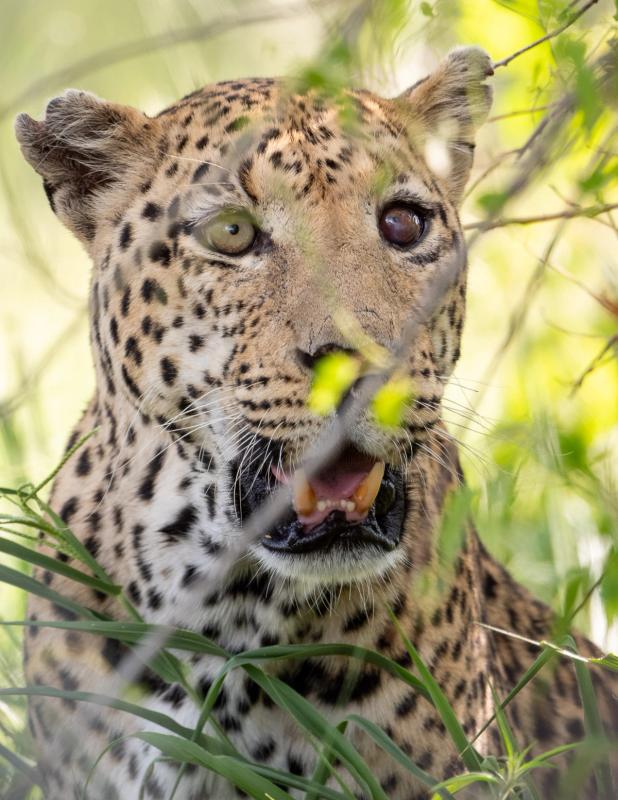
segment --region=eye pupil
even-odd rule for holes
[[[227,232],[234,236],[238,234],[240,230],[240,228],[238,224],[234,223],[229,223],[226,227]]]
[[[379,219],[379,229],[385,240],[392,244],[404,247],[412,245],[419,241],[424,231],[425,223],[422,215],[411,206],[403,205],[394,205],[384,211]]]

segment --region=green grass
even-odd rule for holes
[[[358,728],[382,750],[386,759],[392,759],[433,791],[431,796],[445,800],[474,784],[476,796],[502,800],[513,798],[533,800],[540,797],[534,783],[534,772],[549,765],[554,757],[573,748],[578,754],[564,778],[567,787],[569,770],[575,770],[578,784],[592,771],[602,797],[615,796],[607,757],[613,745],[605,739],[588,670],[592,664],[618,671],[616,655],[593,660],[577,654],[569,637],[560,644],[538,641],[539,656],[505,698],[495,698],[495,714],[505,755],[481,755],[467,737],[450,704],[416,650],[392,616],[413,664],[410,671],[380,653],[342,643],[264,647],[232,655],[200,634],[189,630],[161,628],[144,622],[126,596],[38,494],[38,487],[27,485],[17,489],[0,489],[0,497],[15,513],[0,513],[0,551],[12,558],[16,566],[0,565],[0,581],[63,605],[77,617],[68,621],[2,620],[4,632],[18,645],[16,633],[28,625],[80,631],[93,636],[109,637],[137,650],[152,637],[159,637],[162,646],[147,664],[164,680],[179,683],[200,708],[198,724],[191,730],[167,715],[127,699],[127,692],[117,697],[88,692],[59,690],[54,687],[14,685],[16,665],[1,664],[6,688],[0,689],[0,775],[4,798],[36,798],[38,779],[25,723],[24,699],[33,696],[55,697],[112,708],[162,728],[167,733],[139,732],[134,735],[180,765],[194,764],[218,774],[254,798],[286,800],[292,796],[280,786],[301,790],[307,799],[340,800],[353,797],[354,790],[361,790],[372,800],[389,800],[348,736],[349,729]],[[356,714],[344,715],[336,726],[324,718],[310,702],[265,669],[269,662],[334,655],[369,663],[417,690],[438,712],[448,734],[468,771],[441,782],[414,763],[381,728]],[[229,673],[241,669],[297,724],[316,751],[316,770],[310,779],[255,763],[239,752],[215,722],[212,711]],[[559,655],[575,660],[586,724],[584,741],[559,747],[531,758],[529,752],[532,741],[524,749],[518,748],[503,711],[514,697]],[[34,566],[47,568],[77,583],[89,586],[120,600],[128,621],[116,621],[61,595],[29,574]],[[203,701],[192,685],[182,659],[169,651],[212,655],[224,659],[219,673]],[[79,569],[38,553],[28,531],[42,530],[44,543],[71,554]],[[335,760],[345,768],[345,781],[332,768]],[[334,774],[339,788],[326,788],[323,783]],[[214,722],[213,733],[203,733],[208,721]],[[17,541],[25,536],[27,544]]]

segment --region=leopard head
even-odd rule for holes
[[[84,244],[94,263],[91,302],[92,335],[99,389],[114,406],[147,415],[194,452],[208,451],[226,475],[228,491],[218,495],[237,523],[253,514],[277,488],[289,494],[285,514],[250,544],[255,559],[277,574],[338,581],[383,574],[403,557],[407,514],[407,475],[418,451],[439,421],[443,388],[458,358],[465,303],[465,258],[458,208],[472,162],[476,130],[488,113],[492,94],[485,82],[492,71],[488,55],[474,47],[453,51],[433,73],[392,100],[364,91],[349,91],[334,99],[295,89],[282,81],[252,79],[215,84],[194,92],[155,117],[72,90],[50,102],[43,122],[20,114],[16,132],[26,158],[42,177],[53,210]],[[299,467],[314,442],[324,440],[361,384],[396,353],[398,374],[412,379],[415,395],[400,425],[390,430],[378,424],[370,407],[357,414],[337,452],[308,474]],[[321,416],[307,404],[315,366],[324,355],[347,352],[358,367],[358,377],[334,412]],[[430,289],[446,270],[447,280],[436,305],[402,349],[402,332]]]

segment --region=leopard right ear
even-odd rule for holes
[[[159,159],[158,143],[161,132],[157,121],[130,107],[108,103],[87,92],[69,90],[47,104],[44,120],[38,122],[25,113],[16,118],[15,131],[24,157],[41,177],[51,206],[60,219],[87,245],[95,236],[98,222],[107,216],[111,207],[105,200],[109,192],[126,187]]]
[[[487,53],[480,48],[472,46],[456,48],[440,63],[433,73],[419,81],[399,96],[398,101],[408,124],[408,130],[417,145],[434,140],[445,152],[447,165],[442,174],[448,179],[451,196],[456,202],[460,200],[472,165],[476,134],[478,129],[486,119],[492,103],[492,90],[487,81],[493,74],[493,64]]]

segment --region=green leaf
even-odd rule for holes
[[[11,766],[25,776],[31,784],[38,785],[42,784],[42,777],[34,767],[18,755],[10,750],[0,743],[0,758],[4,758]]]
[[[502,192],[489,192],[479,196],[477,201],[479,205],[487,214],[493,215],[501,211],[508,197],[506,193]]]
[[[601,657],[591,657],[587,659],[590,663],[606,667],[614,671],[618,671],[618,655],[611,653],[609,653]]]
[[[319,359],[315,366],[314,371],[313,381],[308,401],[308,406],[315,414],[326,415],[332,413],[338,406],[344,394],[359,376],[360,370],[360,364],[357,358],[342,352],[334,352]]]
[[[401,426],[406,411],[410,406],[414,397],[414,383],[410,377],[392,378],[376,392],[373,398],[371,406],[373,414],[377,422],[382,426],[392,428]]]
[[[499,732],[504,746],[506,755],[508,759],[512,759],[517,751],[517,744],[505,714],[501,706],[492,684],[491,688],[495,710],[495,714]]]
[[[574,743],[558,746],[542,753],[525,763],[520,769],[522,773],[542,766],[546,766],[548,761],[557,756],[570,751],[577,749],[581,743],[577,742]]]
[[[434,17],[434,12],[433,8],[430,3],[424,0],[420,5],[420,10],[423,15],[427,17]]]
[[[225,669],[229,671],[253,663],[278,659],[319,658],[330,656],[345,656],[359,660],[364,663],[372,664],[393,675],[415,689],[424,697],[431,702],[431,697],[422,681],[412,674],[398,663],[379,653],[360,646],[339,643],[341,644],[287,645],[277,645],[246,651],[235,656],[227,662]]]
[[[551,661],[557,656],[556,652],[550,649],[544,649],[517,682],[515,686],[509,691],[499,707],[501,709],[505,709],[508,705],[531,680]],[[496,713],[494,713],[475,735],[473,742],[477,740],[489,727],[496,719]]]

